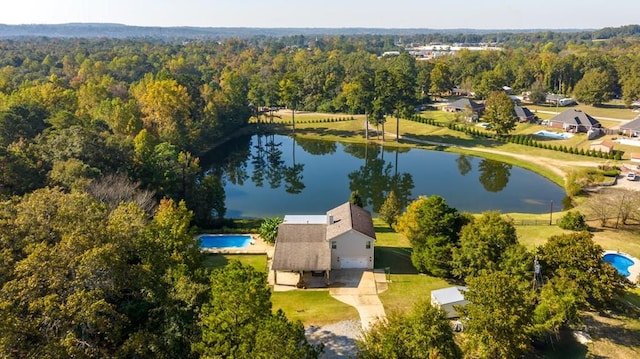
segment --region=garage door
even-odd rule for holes
[[[341,258],[340,259],[340,268],[344,269],[367,268],[368,266],[368,257],[343,257]]]

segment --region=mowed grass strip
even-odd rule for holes
[[[360,318],[356,309],[331,297],[328,290],[292,290],[294,291],[278,292],[273,292],[271,298],[274,312],[281,308],[289,319],[302,321],[305,326],[314,325],[323,325],[346,320],[359,320]]]

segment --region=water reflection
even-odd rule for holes
[[[550,199],[560,204],[565,194],[560,187],[534,173],[496,161],[465,155],[434,151],[313,140],[276,135],[256,135],[236,139],[218,148],[202,158],[202,167],[222,178],[225,187],[229,215],[239,217],[260,217],[284,214],[306,214],[321,213],[347,200],[351,191],[357,190],[368,209],[377,212],[390,191],[394,191],[404,207],[419,195],[441,195],[452,206],[462,210],[477,212],[494,209],[509,212],[521,212],[542,213],[547,211]]]
[[[472,166],[468,156],[465,155],[461,153],[456,161],[459,173],[463,176],[464,176],[472,170]]]
[[[378,147],[362,146],[364,149],[364,164],[357,169],[348,174],[349,182],[349,187],[351,191],[357,190],[362,198],[365,205],[372,207],[373,211],[377,212],[390,191],[394,191],[402,206],[406,206],[411,197],[411,192],[414,187],[413,176],[409,173],[399,173],[398,168],[398,155],[399,150],[396,150],[395,165],[386,162],[383,158],[384,152],[382,148]],[[374,152],[370,159],[368,157],[370,152]],[[358,153],[352,150],[351,154]],[[350,147],[346,146],[345,152]]]
[[[512,166],[508,164],[493,160],[483,159],[479,165],[480,176],[479,177],[479,181],[488,192],[500,192],[507,186],[509,179]]]

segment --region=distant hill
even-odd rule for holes
[[[585,29],[528,29],[524,30],[494,29],[490,30],[468,29],[422,29],[418,28],[406,29],[376,28],[256,28],[196,27],[152,27],[130,26],[119,24],[95,23],[70,23],[49,25],[45,24],[11,25],[0,24],[0,38],[46,37],[57,38],[138,38],[175,39],[220,39],[233,37],[244,38],[257,36],[278,37],[302,35],[306,36],[323,35],[394,35],[445,34],[482,34],[509,33],[562,32],[571,32],[594,31]]]

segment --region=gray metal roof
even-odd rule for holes
[[[437,301],[440,305],[444,305],[448,304],[455,303],[465,300],[463,292],[467,290],[467,287],[461,286],[457,286],[453,287],[450,287],[442,289],[436,290],[431,291],[431,297]]]
[[[285,215],[282,223],[293,224],[322,224],[327,223],[327,219],[326,215]]]

